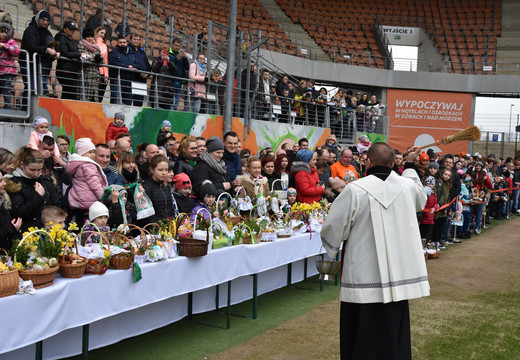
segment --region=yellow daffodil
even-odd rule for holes
[[[79,230],[79,229],[76,223],[74,222],[70,223],[70,224],[68,228],[68,231],[74,231]]]

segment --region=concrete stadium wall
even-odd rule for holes
[[[394,71],[326,62],[321,62],[287,55],[266,50],[261,50],[260,54],[269,62],[279,68],[281,73],[289,73],[297,78],[314,79],[334,83],[344,83],[362,87],[429,90],[436,91],[445,91],[478,93],[513,93],[520,94],[520,75],[469,75],[428,72],[414,72]]]
[[[160,109],[145,108],[46,98],[40,98],[38,114],[48,119],[51,126],[50,130],[55,136],[63,134],[69,136],[72,140],[70,145],[74,146],[74,140],[84,137],[91,138],[94,143],[104,143],[106,130],[116,112],[123,112],[125,116],[125,123],[132,135],[134,149],[137,144],[144,142],[155,143],[160,128],[163,120],[169,120],[172,125],[172,131],[177,140],[188,134],[209,138],[213,136],[223,137],[224,120],[222,116],[169,111]],[[244,141],[244,124],[241,118],[232,118],[232,130],[236,132],[242,140],[242,147],[250,150],[254,155],[263,148],[270,147],[277,150],[285,143],[293,144],[303,137],[307,138],[311,147],[323,145],[330,134],[330,129],[253,120],[251,126],[251,130]],[[13,151],[28,143],[30,132],[34,129],[29,125],[4,123],[0,125],[1,146]]]

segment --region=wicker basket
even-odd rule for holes
[[[206,229],[206,240],[199,240],[191,238],[178,239],[179,242],[178,247],[178,252],[179,256],[193,257],[197,257],[206,255],[208,251],[209,239],[209,225]],[[195,213],[189,213],[177,218],[177,229],[179,224],[183,221],[185,217],[188,217],[193,214],[199,217],[204,221],[205,221],[202,215]]]
[[[84,275],[87,262],[87,259],[83,257],[80,257],[84,260],[80,263],[75,264],[66,262],[67,255],[61,255],[59,262],[60,267],[59,270],[61,275],[66,278],[80,278]],[[74,242],[76,253],[78,256],[78,250],[76,240]]]
[[[5,272],[0,272],[0,297],[10,296],[17,293],[19,282],[19,275],[17,270],[12,270]],[[6,264],[10,260],[8,255],[6,251],[2,248],[1,250],[6,254]]]
[[[47,287],[53,284],[54,277],[59,268],[59,264],[57,266],[48,270],[25,270],[19,272],[21,278],[26,281],[31,280],[33,283],[33,287],[36,289]]]
[[[95,259],[87,259],[85,270],[85,274],[103,275],[107,271],[110,266],[103,264],[107,258],[97,258]],[[110,251],[110,245],[106,237],[102,232],[98,231],[92,231],[88,230],[86,231],[82,231],[76,236],[76,240],[81,238],[82,234],[88,234],[86,241],[91,237],[95,235],[99,236],[100,245],[101,247],[103,242],[107,244]]]
[[[133,242],[126,236],[120,233],[116,232],[112,232],[112,236],[109,237],[112,245],[116,246],[118,245],[124,248],[126,244],[132,248],[132,252],[128,253],[123,253],[112,255],[109,262],[112,269],[119,270],[124,270],[129,269],[132,264],[134,260],[134,253],[137,249],[132,245],[137,242],[132,238]]]
[[[134,254],[130,253],[131,254],[125,254],[121,253],[110,257],[110,267],[116,270],[122,270],[129,269],[131,266],[134,260]]]
[[[17,293],[19,282],[19,275],[17,270],[13,270],[5,273],[0,273],[0,297],[3,297],[13,295]]]
[[[20,277],[25,281],[31,280],[35,289],[43,288],[52,285],[55,275],[59,268],[59,264],[53,268],[46,270],[25,270],[19,271]],[[34,230],[27,234],[22,239],[18,244],[19,247],[27,238],[36,233],[42,233],[49,237],[53,242],[54,240],[48,232],[44,230]],[[16,263],[16,255],[14,260]]]

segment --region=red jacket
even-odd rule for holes
[[[106,142],[110,140],[116,140],[118,135],[122,133],[129,133],[128,129],[127,128],[124,124],[120,127],[116,126],[113,122],[111,122],[108,127],[106,131],[106,135],[105,142]]]
[[[299,202],[313,204],[311,203],[320,201],[321,197],[325,192],[324,188],[318,186],[319,181],[320,183],[319,177],[315,169],[310,167],[307,163],[299,162],[295,162],[293,165],[293,170],[295,165],[300,165],[297,163],[302,163],[307,165],[306,169],[301,170],[296,172],[294,176],[295,178],[295,184],[297,192],[297,201]]]
[[[434,224],[434,220],[435,212],[439,207],[437,198],[435,194],[431,194],[428,198],[424,208],[422,212],[422,217],[420,223],[423,224]],[[430,209],[434,209],[434,213],[430,213]]]

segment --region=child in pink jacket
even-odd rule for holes
[[[75,145],[77,153],[71,155],[66,168],[67,173],[72,177],[72,186],[69,191],[68,198],[69,204],[72,209],[88,210],[95,201],[100,200],[105,189],[108,185],[106,177],[100,165],[94,161],[96,148],[89,138],[81,138],[76,141]]]
[[[10,24],[1,22],[0,25],[0,87],[4,102],[4,109],[12,109],[11,100],[11,91],[13,88],[13,82],[17,73],[17,68],[15,62],[20,52],[20,47],[12,37],[14,32],[14,30]]]

